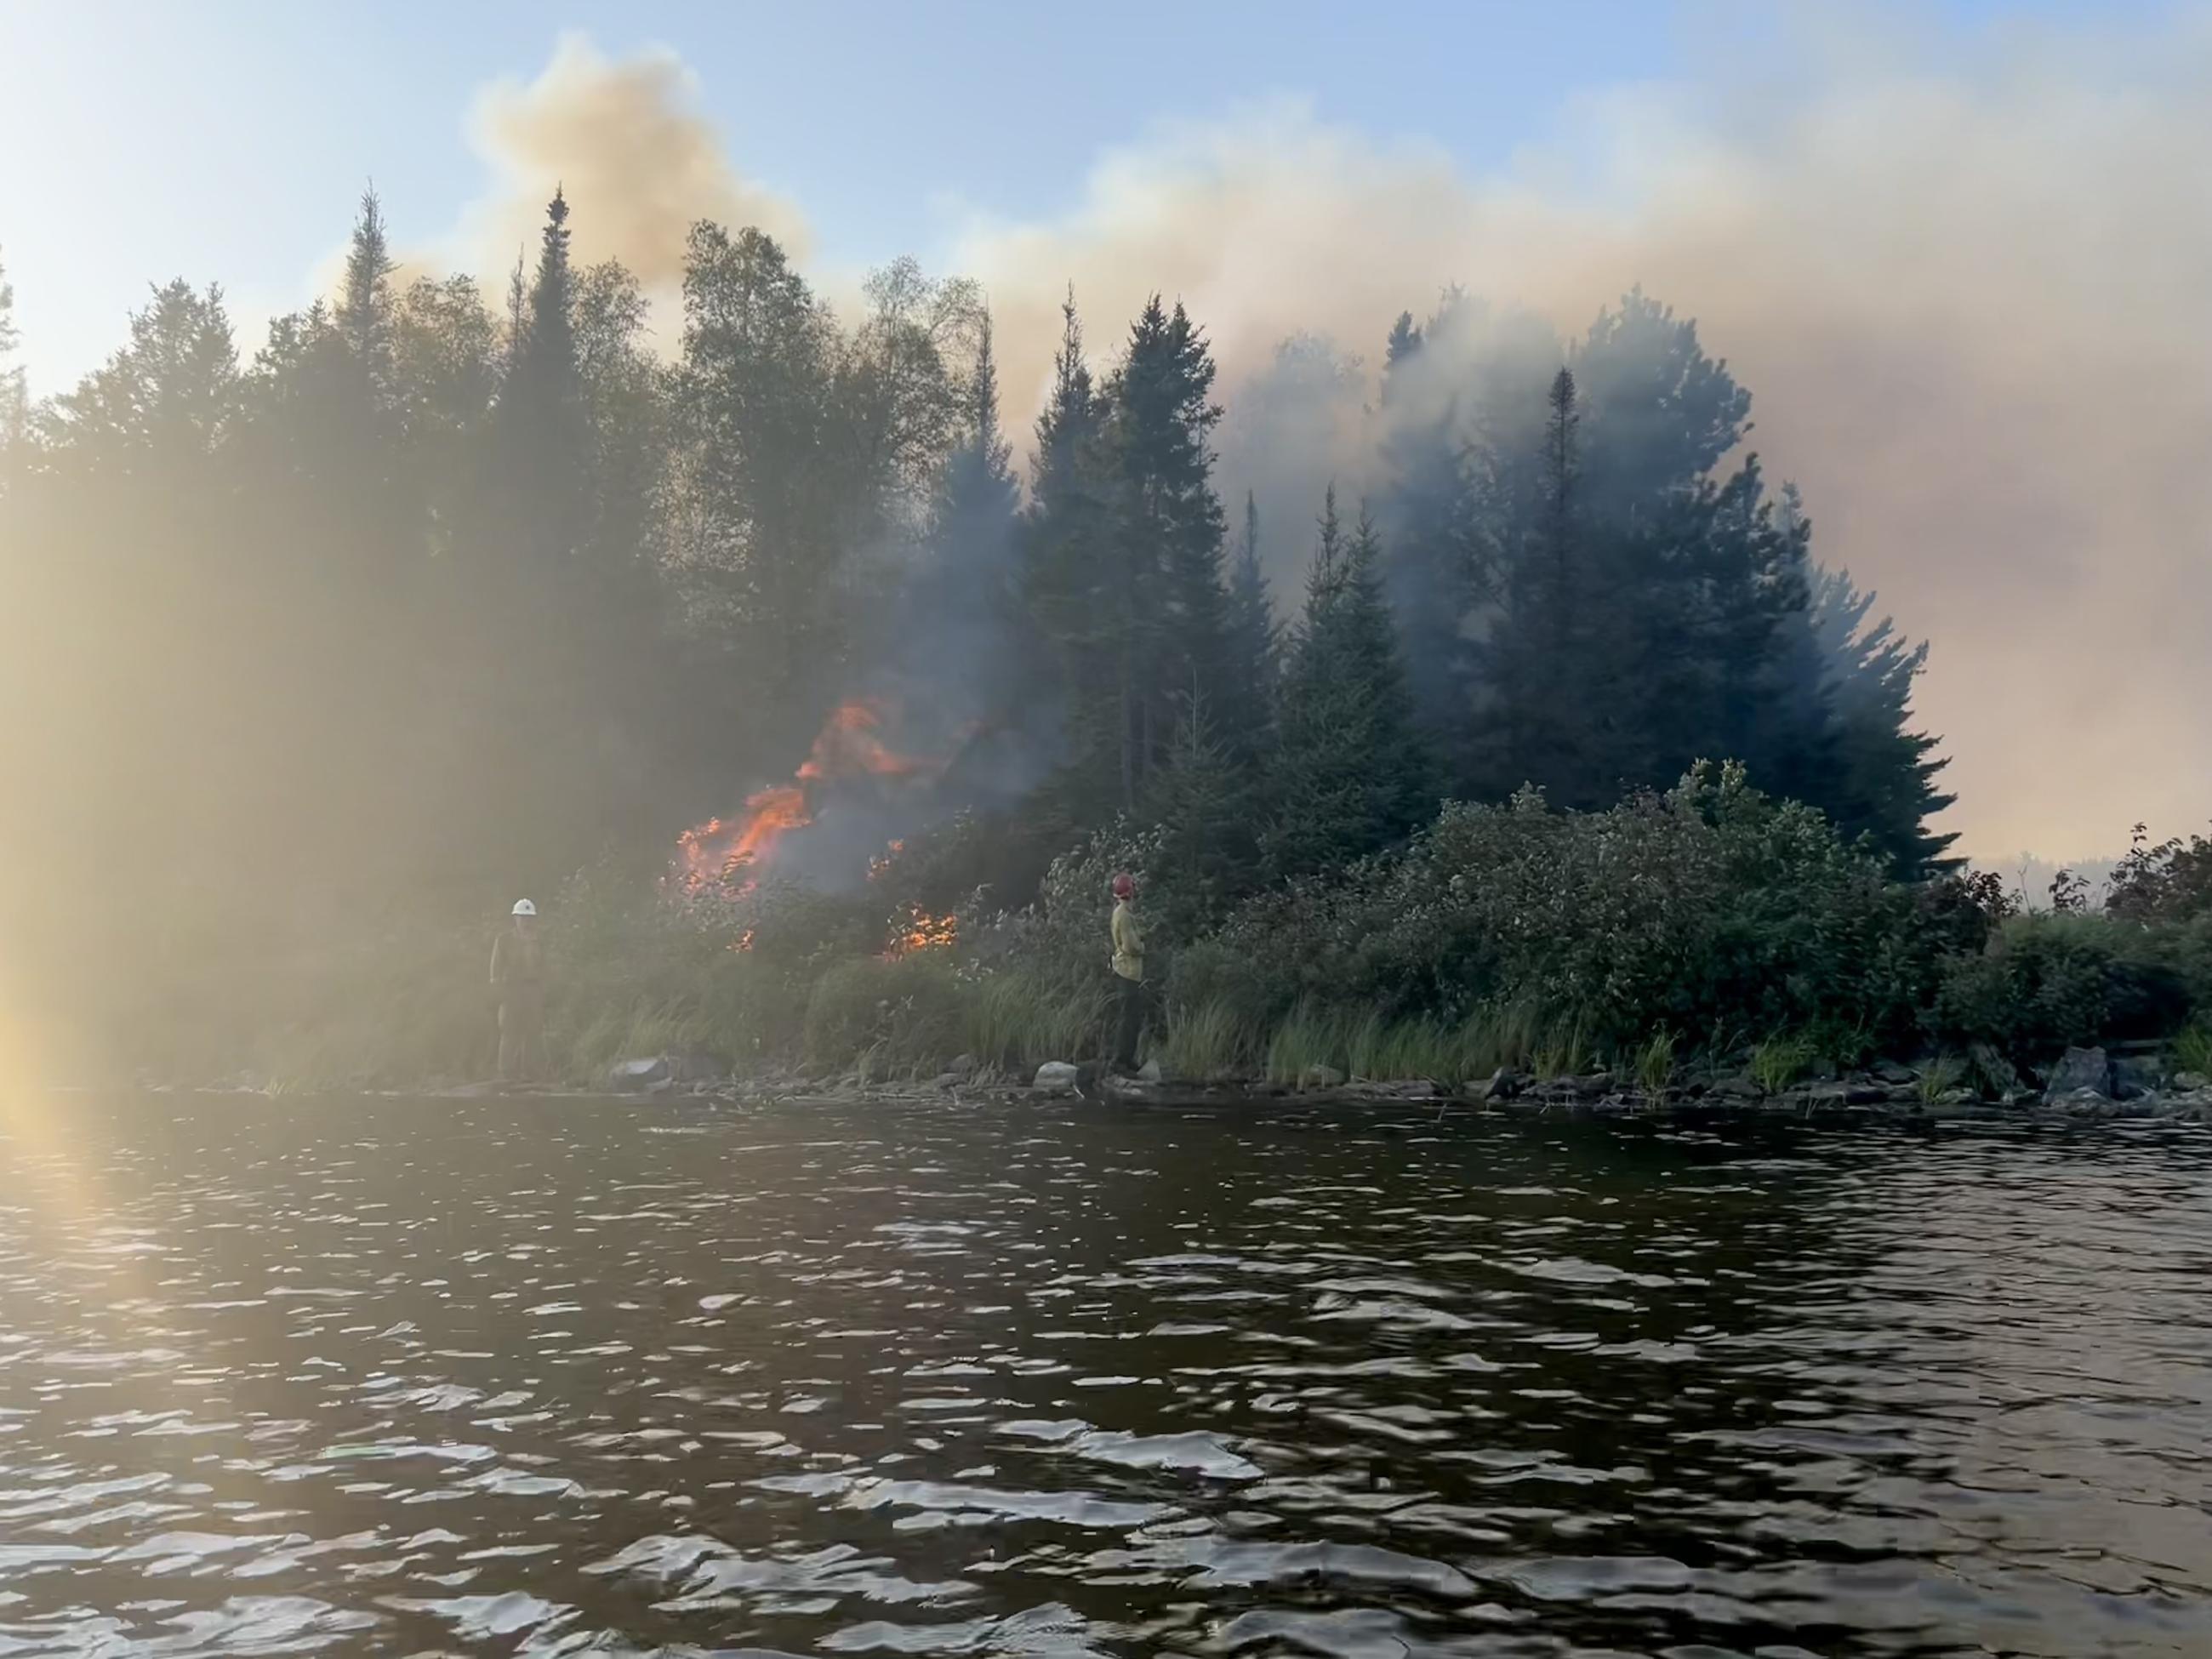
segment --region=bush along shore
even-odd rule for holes
[[[1762,796],[1733,765],[1698,765],[1674,788],[1591,813],[1556,811],[1532,791],[1499,805],[1450,805],[1405,844],[1325,876],[1277,884],[1228,901],[1208,888],[1206,853],[1158,826],[1115,825],[1052,862],[1031,904],[995,912],[973,878],[1004,849],[1004,827],[964,819],[910,842],[860,893],[836,896],[769,881],[737,893],[642,884],[613,870],[582,874],[548,907],[552,1072],[559,1086],[601,1091],[798,1095],[1062,1091],[1134,1098],[1243,1093],[1456,1100],[1517,1109],[1761,1108],[1907,1115],[2029,1109],[2203,1115],[2212,1096],[2212,843],[2137,846],[2101,908],[2026,912],[1988,875],[1903,880],[1811,808]],[[301,1006],[240,1082],[275,1089],[448,1088],[486,1074],[487,1010],[453,988],[481,980],[481,962],[449,942],[433,960],[362,948],[343,965],[286,975]],[[1145,1079],[1126,1082],[1100,1074],[1110,1007],[1104,895],[1120,869],[1136,872],[1150,943]]]

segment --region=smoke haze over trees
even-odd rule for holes
[[[1160,295],[1097,351],[1073,295],[1024,493],[1001,422],[989,311],[975,285],[894,264],[840,315],[765,231],[700,222],[687,243],[678,359],[652,354],[639,281],[618,263],[574,264],[572,222],[591,208],[556,191],[500,316],[469,276],[398,278],[377,197],[363,197],[336,300],[278,319],[243,360],[220,288],[157,287],[106,365],[17,422],[0,511],[14,590],[40,625],[9,663],[11,705],[47,713],[12,730],[14,775],[40,781],[10,866],[9,923],[55,965],[52,990],[82,1005],[276,963],[302,938],[496,908],[610,854],[657,868],[680,828],[789,773],[842,700],[884,696],[908,744],[963,756],[931,798],[863,827],[875,842],[963,808],[986,815],[985,876],[1018,905],[1049,858],[1121,812],[1160,823],[1206,871],[1204,909],[1399,842],[1447,797],[1496,800],[1531,782],[1568,806],[1601,806],[1717,754],[1743,759],[1757,782],[1820,807],[1909,877],[1936,867],[1935,758],[1908,702],[1923,659],[1844,577],[1814,563],[1810,520],[1741,449],[1750,399],[1686,320],[1633,292],[1573,343],[1460,296],[1389,325],[1371,492],[1307,524],[1272,522],[1254,497],[1233,518],[1215,487],[1216,369],[1202,320]],[[1307,572],[1300,608],[1268,592],[1265,544],[1294,547]]]

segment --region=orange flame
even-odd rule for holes
[[[913,951],[950,947],[957,941],[957,915],[933,915],[916,905],[909,905],[904,916],[893,925],[897,928],[884,954],[894,958]]]
[[[840,705],[830,716],[791,784],[762,789],[746,799],[744,816],[731,823],[717,817],[682,833],[678,842],[684,887],[692,893],[717,884],[739,897],[757,885],[756,871],[769,863],[782,837],[814,822],[813,787],[840,778],[863,775],[897,778],[935,775],[949,763],[902,755],[891,750],[878,734],[885,710],[874,699],[856,699]]]

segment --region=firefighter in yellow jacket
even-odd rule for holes
[[[1112,1066],[1115,1072],[1127,1075],[1138,1070],[1137,1049],[1143,1015],[1143,939],[1134,912],[1135,883],[1127,872],[1115,875],[1111,886],[1115,902],[1109,922],[1112,949],[1111,967],[1115,976],[1118,999]]]

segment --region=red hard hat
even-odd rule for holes
[[[1127,872],[1115,875],[1112,883],[1112,892],[1115,897],[1127,897],[1133,893],[1135,884],[1132,877]]]

